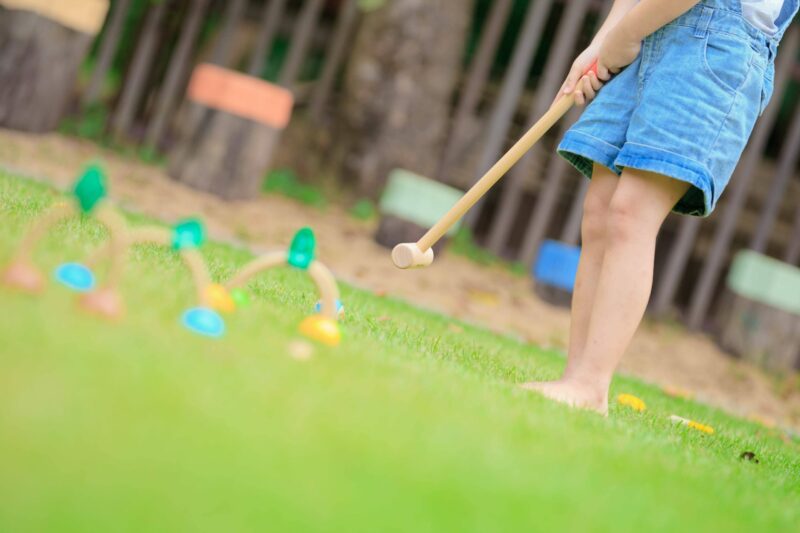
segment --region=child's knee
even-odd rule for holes
[[[606,224],[606,230],[610,243],[623,243],[629,241],[641,232],[642,222],[642,214],[637,206],[626,199],[615,196],[609,206]]]
[[[609,213],[610,203],[618,183],[618,177],[605,167],[595,164],[593,178],[583,202],[582,236],[583,242],[603,240],[606,235],[606,227]]]
[[[657,212],[645,191],[630,188],[620,187],[615,193],[608,207],[606,227],[607,239],[613,243],[622,243],[645,237],[655,237],[663,220],[662,214]]]
[[[583,214],[581,230],[583,243],[604,240],[606,233],[606,228],[609,212],[609,199],[597,194],[592,194],[591,189],[585,197],[583,205]]]

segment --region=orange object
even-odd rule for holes
[[[105,287],[92,292],[84,294],[80,300],[80,303],[85,310],[98,316],[112,320],[121,319],[125,312],[124,304],[120,295],[114,288]]]
[[[44,287],[44,280],[40,272],[34,267],[25,262],[17,261],[7,267],[0,277],[0,281],[7,286],[24,292],[33,293],[38,293],[42,291]]]
[[[210,64],[201,64],[195,68],[188,89],[188,96],[190,100],[212,108],[227,112],[278,129],[284,129],[289,122],[294,102],[292,93],[285,89],[257,78]]]
[[[341,340],[341,334],[338,325],[334,319],[321,315],[312,315],[303,320],[299,327],[299,332],[308,338],[329,346],[337,346]]]
[[[236,307],[235,302],[226,288],[216,283],[212,283],[205,288],[204,295],[206,303],[213,309],[225,313],[231,313],[235,311]]]

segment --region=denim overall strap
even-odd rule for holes
[[[800,7],[800,0],[785,0],[778,18],[775,22],[776,26],[778,29],[776,33],[773,37],[775,40],[779,42],[791,24]]]
[[[768,35],[749,23],[743,21],[742,28],[764,47],[764,51],[770,61],[774,60],[779,44],[790,25],[800,6],[800,0],[784,0],[781,11],[775,23],[777,30],[774,35]],[[703,37],[709,28],[708,18],[714,19],[714,10],[727,14],[724,16],[736,16],[743,17],[741,0],[702,0],[689,11],[692,22],[696,27],[695,37]],[[714,23],[711,24],[713,30]]]
[[[694,34],[695,38],[705,38],[708,32],[708,29],[714,12],[713,8],[703,5],[696,23]]]
[[[770,52],[770,59],[773,60],[776,56],[779,44],[788,28],[790,27],[793,19],[800,7],[800,0],[784,0],[784,2],[779,16],[775,22],[777,29],[776,33],[772,36],[768,36],[767,42]]]

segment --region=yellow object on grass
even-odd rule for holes
[[[715,430],[710,426],[702,424],[698,422],[675,415],[670,416],[670,420],[676,423],[680,423],[698,431],[708,434],[714,434]]]
[[[331,318],[321,315],[313,315],[304,319],[299,326],[299,332],[308,338],[329,346],[337,346],[341,340],[341,334],[337,322]]]
[[[705,433],[710,434],[714,434],[714,429],[710,426],[699,423],[695,421],[690,420],[687,425],[692,428]]]
[[[646,410],[646,406],[644,402],[639,398],[629,394],[619,394],[617,397],[617,402],[621,405],[629,407],[635,411],[642,412]]]
[[[205,299],[208,306],[217,311],[225,313],[232,313],[237,308],[234,300],[226,288],[218,284],[214,283],[207,286],[204,292]]]

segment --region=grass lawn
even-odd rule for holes
[[[74,294],[53,283],[40,298],[0,290],[0,531],[209,531],[266,530],[359,531],[646,530],[797,531],[800,526],[800,444],[783,441],[776,432],[696,403],[667,397],[658,389],[632,379],[617,378],[612,393],[630,392],[644,399],[649,409],[641,414],[613,404],[609,419],[568,409],[513,387],[519,381],[558,376],[563,357],[399,302],[342,286],[347,314],[342,345],[335,349],[318,347],[312,360],[301,362],[286,355],[297,325],[317,301],[310,281],[289,268],[266,274],[248,287],[254,303],[227,319],[228,335],[222,340],[206,340],[181,329],[177,318],[193,301],[189,277],[171,251],[144,247],[133,252],[124,288],[129,314],[120,324],[109,324],[77,311]],[[43,185],[0,174],[0,265],[7,262],[24,229],[57,195]],[[102,229],[92,220],[63,223],[47,238],[38,251],[39,264],[49,271],[61,261],[79,260],[105,237]],[[226,280],[250,254],[212,243],[203,250],[216,279]],[[673,413],[712,425],[717,432],[710,436],[666,420]],[[739,459],[743,451],[754,451],[760,463]]]

